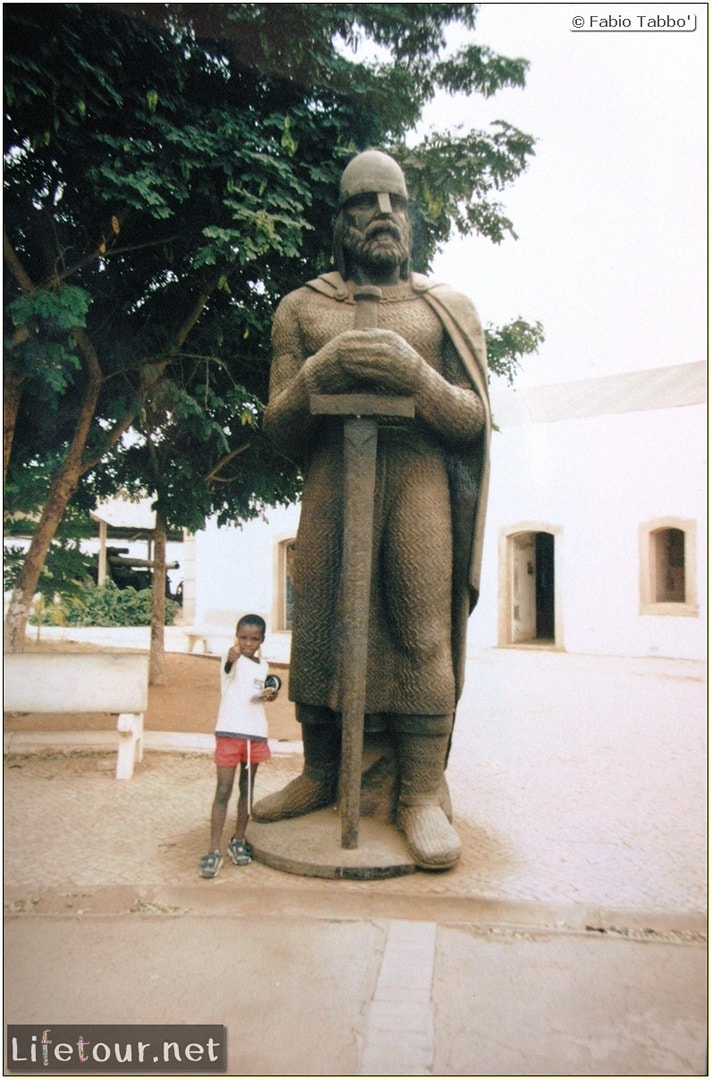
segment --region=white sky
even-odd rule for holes
[[[519,238],[496,245],[479,238],[452,241],[435,262],[433,276],[456,286],[472,298],[485,324],[501,324],[519,316],[543,323],[547,338],[538,355],[525,359],[516,386],[563,381],[706,359],[707,336],[707,9],[705,4],[558,4],[492,3],[481,6],[475,39],[506,55],[531,60],[526,89],[503,91],[492,98],[446,99],[433,104],[425,114],[426,127],[481,127],[502,118],[539,139],[529,170],[500,196]],[[614,15],[634,18],[638,15],[697,15],[697,32],[572,33],[572,18]]]

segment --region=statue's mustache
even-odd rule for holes
[[[364,239],[367,240],[371,239],[378,235],[384,234],[392,236],[395,240],[400,240],[401,236],[400,231],[394,223],[387,221],[377,221],[368,226],[364,234]]]

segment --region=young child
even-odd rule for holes
[[[215,730],[216,740],[215,761],[217,772],[217,785],[211,813],[210,851],[200,860],[200,876],[211,879],[217,875],[222,864],[221,843],[228,805],[232,793],[237,765],[240,764],[239,791],[235,832],[228,845],[228,852],[236,866],[247,865],[251,860],[251,851],[245,840],[245,830],[250,814],[254,781],[259,763],[271,759],[267,736],[267,725],[264,702],[277,698],[280,682],[276,676],[269,676],[267,666],[258,655],[265,636],[266,624],[259,615],[249,614],[242,617],[237,624],[235,642],[221,660],[221,701]]]

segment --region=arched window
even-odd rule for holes
[[[691,520],[672,518],[662,518],[641,525],[640,540],[641,576],[641,614],[676,615],[697,615],[695,574],[696,558],[696,544],[695,523]]]

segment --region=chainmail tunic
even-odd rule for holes
[[[452,643],[453,539],[447,460],[476,441],[482,422],[463,430],[456,401],[447,407],[454,413],[426,423],[416,414],[415,421],[383,421],[379,429],[376,482],[373,566],[369,629],[366,712],[435,715],[453,713],[456,701]],[[273,331],[274,354],[265,427],[278,449],[303,467],[305,484],[294,562],[294,621],[290,670],[290,700],[341,711],[342,693],[339,670],[339,645],[343,615],[339,606],[343,517],[343,434],[340,420],[310,417],[307,394],[298,374],[303,363],[338,334],[354,327],[355,307],[350,286],[346,298],[338,301],[305,286],[284,298],[277,311]],[[473,394],[472,385],[437,315],[408,282],[382,288],[383,297],[378,306],[378,326],[401,334],[432,368],[452,384]]]

